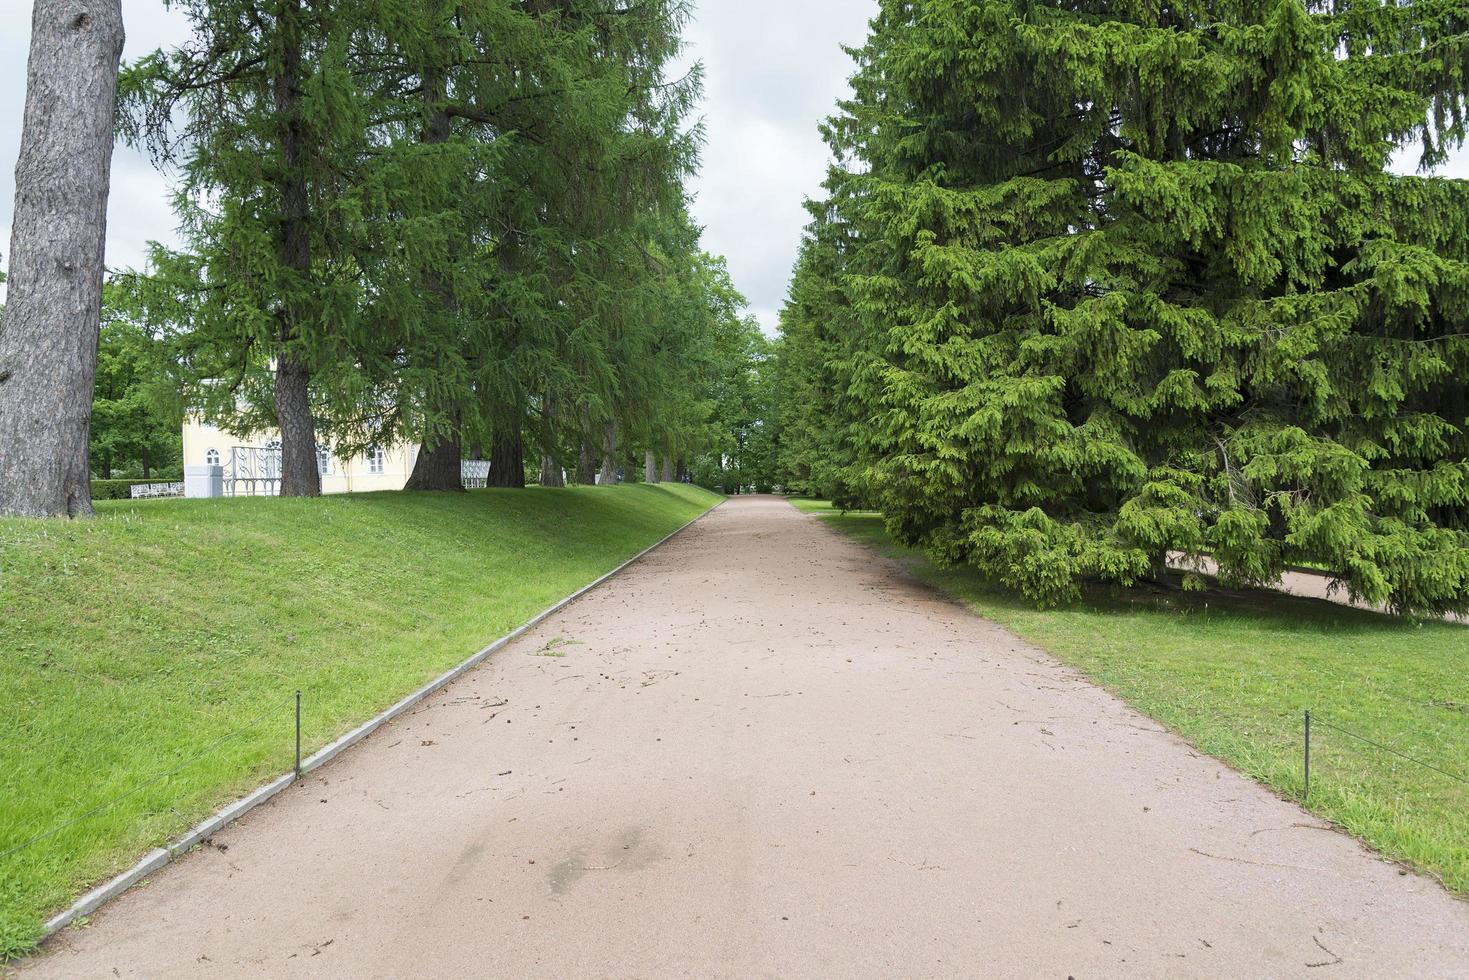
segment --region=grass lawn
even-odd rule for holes
[[[1301,798],[1303,711],[1313,713],[1312,778],[1308,807],[1381,851],[1438,877],[1452,891],[1469,894],[1469,786],[1352,739],[1320,723],[1335,724],[1463,777],[1469,777],[1469,627],[1439,623],[1414,623],[1321,602],[1258,592],[1097,589],[1076,605],[1043,612],[990,585],[973,569],[938,569],[916,551],[894,545],[876,514],[838,514],[822,502],[791,501],[874,549],[901,560],[914,574],[1065,661],[1202,749],[1288,796]]]
[[[299,500],[148,501],[99,503],[97,519],[64,523],[0,519],[0,843],[1,853],[123,794],[132,794],[56,834],[0,859],[0,960],[32,947],[44,917],[235,797],[292,767],[294,691],[303,691],[303,756],[326,743],[709,508],[721,498],[690,486],[665,485],[433,495],[386,493]]]

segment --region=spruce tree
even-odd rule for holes
[[[1462,182],[1387,173],[1394,150],[1420,140],[1429,166],[1462,140],[1464,114],[1461,5],[1380,0],[1035,4],[1021,0],[885,0],[859,58],[852,96],[830,128],[833,146],[850,165],[831,181],[833,218],[852,236],[838,284],[860,320],[845,366],[848,393],[860,403],[862,474],[896,535],[950,562],[970,562],[1042,603],[1072,598],[1085,577],[1128,584],[1157,573],[1170,555],[1214,559],[1225,582],[1270,583],[1292,562],[1324,566],[1357,598],[1419,612],[1469,609],[1469,473],[1466,407],[1469,189]]]

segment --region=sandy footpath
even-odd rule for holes
[[[1469,908],[1429,880],[1400,870],[1182,742],[1012,635],[910,582],[895,567],[776,498],[737,498],[402,719],[98,914],[88,928],[65,931],[20,970],[23,978],[232,976],[783,977],[1008,976],[1469,977]]]

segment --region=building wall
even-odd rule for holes
[[[382,450],[382,472],[374,472],[369,458],[364,454],[345,461],[333,454],[327,471],[321,478],[323,493],[330,494],[402,489],[411,473],[417,454],[417,446],[399,445]],[[212,425],[189,418],[183,425],[183,465],[188,466],[202,466],[211,463],[210,450],[217,452],[219,458],[215,462],[228,468],[234,447],[263,449],[267,444],[279,438],[277,432],[268,430],[243,438],[231,435]],[[225,491],[228,495],[231,491],[227,472]]]

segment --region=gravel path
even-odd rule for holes
[[[90,927],[63,932],[21,970],[23,976],[610,976],[1144,976],[1469,977],[1469,908],[1423,877],[1407,874],[1172,736],[1036,649],[906,579],[895,567],[776,498],[737,498],[429,702],[97,915]]]

